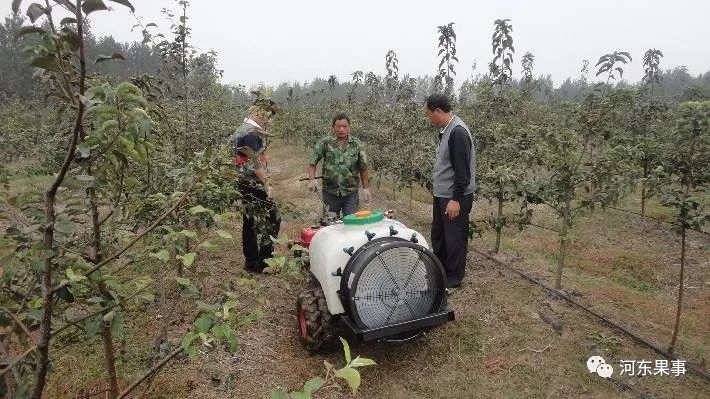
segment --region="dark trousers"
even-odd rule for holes
[[[263,260],[272,257],[273,245],[268,235],[278,237],[280,229],[281,218],[276,204],[269,198],[261,185],[250,181],[239,181],[238,188],[242,198],[243,208],[242,245],[245,261],[245,268],[259,271],[265,267]],[[256,217],[262,220],[262,225],[258,227]]]
[[[356,212],[359,205],[359,194],[356,192],[343,196],[336,195],[322,191],[322,197],[323,201],[328,207],[330,212],[338,214],[342,211],[342,217]]]
[[[448,216],[444,214],[449,198],[433,197],[433,216],[431,232],[431,243],[433,251],[443,265],[446,272],[447,280],[447,287],[455,287],[461,284],[465,273],[466,258],[468,241],[469,215],[472,209],[473,195],[471,194],[462,198],[460,202],[460,213],[458,217],[453,220],[449,220]]]

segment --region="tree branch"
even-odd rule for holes
[[[156,373],[172,359],[183,351],[182,347],[179,347],[174,350],[167,356],[158,363],[152,367],[149,371],[137,380],[124,390],[118,397],[118,399],[124,398],[129,394],[144,381]]]
[[[34,344],[35,343],[29,330],[21,320],[12,312],[8,309],[4,307],[0,307],[0,309],[10,315],[10,316],[16,324],[20,326],[20,327],[26,335],[28,340]]]
[[[37,349],[37,345],[33,345],[33,346],[29,348],[22,354],[7,365],[4,369],[0,370],[0,377],[4,376],[6,373],[14,368],[14,366],[26,357],[31,353]]]
[[[51,336],[55,336],[70,327],[75,326],[84,321],[92,317],[114,308],[128,301],[155,284],[155,281],[151,281],[151,282],[138,289],[134,292],[121,300],[116,302],[113,304],[100,309],[94,312],[88,314],[78,319],[72,321],[53,332],[52,332]],[[176,266],[174,266],[162,272],[161,277],[174,270]]]
[[[194,182],[175,204],[157,219],[147,228],[136,236],[136,237],[123,247],[111,255],[91,269],[82,275],[84,276],[88,276],[100,269],[107,264],[118,258],[125,252],[136,244],[140,239],[153,230],[166,218],[180,206],[188,197],[196,185],[199,179]],[[59,285],[52,290],[52,293],[55,293],[67,286],[69,282],[66,282]]]

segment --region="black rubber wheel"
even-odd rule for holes
[[[329,312],[324,294],[321,288],[317,287],[303,292],[297,296],[297,314],[301,339],[307,349],[314,352],[322,349],[332,342],[332,323],[333,317]]]

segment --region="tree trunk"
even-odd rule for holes
[[[113,399],[117,398],[119,394],[115,365],[115,359],[111,329],[111,323],[107,322],[102,319],[100,325],[101,331],[100,331],[103,343],[106,369],[108,376],[110,397]]]
[[[414,183],[410,182],[410,195],[409,206],[409,210],[412,211],[413,199],[413,184]]]
[[[681,260],[680,264],[679,287],[677,308],[674,328],[671,341],[669,346],[668,351],[672,353],[676,343],[679,328],[682,306],[684,286],[684,276],[686,236],[685,220],[681,220]],[[681,206],[685,207],[685,195]],[[686,213],[684,208],[680,213]]]
[[[674,349],[676,342],[679,329],[680,320],[682,307],[683,293],[684,287],[684,275],[685,253],[686,231],[685,227],[681,227],[681,260],[679,282],[679,286],[678,301],[675,322],[672,338],[669,346],[668,351],[672,353]]]
[[[562,211],[562,227],[560,233],[560,248],[556,273],[555,282],[555,288],[559,290],[561,287],[561,283],[562,273],[564,266],[568,242],[569,241],[567,236],[568,232],[570,213],[570,200],[567,200]]]
[[[167,287],[166,288],[167,282],[165,278],[162,274],[159,278],[160,302],[160,310],[162,321],[161,331],[161,335],[162,341],[167,342],[168,319],[167,297],[166,293]]]
[[[115,366],[115,357],[113,347],[113,341],[111,329],[111,323],[107,322],[102,319],[100,323],[100,332],[103,342],[106,371],[108,375],[110,397],[113,399],[117,398],[119,392]],[[97,264],[103,260],[101,241],[101,233],[99,219],[99,212],[96,197],[96,192],[92,186],[87,189],[91,209],[92,227],[92,242],[94,262]],[[110,292],[102,280],[98,284],[99,290],[103,297],[110,297]],[[86,173],[92,175],[91,165]],[[107,311],[101,314],[104,316],[110,311]]]
[[[49,348],[51,336],[51,328],[54,293],[52,285],[52,279],[54,252],[55,199],[58,188],[62,183],[73,159],[80,135],[83,135],[83,123],[84,103],[76,96],[77,110],[72,133],[72,139],[68,151],[61,168],[45,196],[45,217],[46,223],[43,236],[43,252],[44,260],[41,274],[42,306],[43,312],[40,327],[40,335],[37,350],[38,355],[33,388],[30,398],[35,399],[41,399],[45,384],[49,361]],[[80,0],[76,1],[77,34],[79,39],[79,55],[80,65],[78,86],[78,94],[84,96],[85,73],[85,63],[83,39],[83,17]],[[51,14],[47,14],[50,25],[54,27]],[[47,1],[47,8],[50,8]]]
[[[176,268],[178,277],[183,277],[183,265],[181,260],[176,260]]]
[[[646,207],[646,183],[642,181],[641,200],[641,211],[642,221],[643,221],[645,217]]]
[[[503,216],[502,218],[503,208],[503,197],[502,188],[500,188],[497,197],[497,208],[496,231],[496,239],[494,253],[499,253],[502,232]]]

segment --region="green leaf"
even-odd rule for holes
[[[224,239],[233,239],[232,235],[229,233],[223,230],[216,230],[215,233],[220,237]]]
[[[77,33],[73,31],[70,30],[61,35],[61,40],[62,40],[67,43],[70,47],[71,51],[75,51],[79,49],[80,43],[80,39]]]
[[[110,329],[113,337],[120,337],[123,335],[124,327],[124,319],[121,313],[116,313],[111,323]]]
[[[127,0],[109,0],[111,1],[125,6],[129,8],[132,13],[136,12],[134,6]]]
[[[194,232],[189,230],[181,230],[180,233],[181,234],[186,237],[191,238],[197,237],[195,236],[198,235]]]
[[[311,399],[311,396],[305,392],[298,391],[294,391],[290,393],[290,398],[293,399]]]
[[[15,34],[15,39],[19,39],[21,37],[25,35],[34,33],[38,34],[42,34],[42,35],[47,33],[45,30],[39,27],[35,26],[22,26]]]
[[[270,239],[273,243],[281,245],[286,245],[286,244],[288,241],[288,237],[282,235],[282,236],[277,238],[270,235]]]
[[[170,254],[168,251],[164,249],[156,253],[153,253],[149,254],[150,257],[158,259],[164,262],[168,262],[170,259]]]
[[[108,8],[102,0],[85,0],[82,4],[82,9],[86,15],[88,15],[93,12],[95,11],[104,10],[108,10]]]
[[[189,267],[193,264],[195,259],[196,253],[192,252],[191,252],[184,255],[179,255],[175,257],[179,259],[180,259],[185,267]]]
[[[103,55],[99,55],[96,59],[94,63],[97,64],[105,61],[112,60],[116,59],[125,60],[124,56],[119,53],[113,53],[113,54],[109,56]]]
[[[181,286],[186,287],[190,286],[192,284],[190,279],[176,276],[175,279],[177,283]]]
[[[304,247],[298,244],[294,244],[291,248],[292,251],[298,251],[307,252],[307,249]]]
[[[83,144],[81,144],[77,146],[77,150],[82,158],[87,158],[89,157],[91,152],[90,148],[86,145],[82,143]]]
[[[238,339],[235,334],[231,333],[229,337],[228,341],[230,345],[229,349],[231,353],[234,353],[238,351],[240,346]]]
[[[219,246],[215,244],[213,244],[208,241],[204,241],[197,246],[200,248],[202,248],[209,251],[213,251],[219,249]]]
[[[74,232],[76,227],[74,223],[70,221],[59,221],[54,224],[54,230],[66,234],[70,234]]]
[[[193,332],[189,332],[189,333],[185,335],[181,341],[180,345],[182,349],[187,351],[188,348],[192,343],[198,336],[197,334]]]
[[[101,319],[98,315],[97,317],[93,317],[88,319],[84,322],[84,326],[85,332],[87,337],[90,338],[96,335],[100,327]]]
[[[213,323],[211,318],[205,314],[204,314],[195,320],[194,324],[198,331],[198,332],[205,333],[209,331]]]
[[[22,229],[22,233],[27,234],[29,234],[42,228],[44,226],[41,224],[33,224]]]
[[[73,269],[69,268],[67,268],[65,272],[67,276],[71,282],[77,282],[82,281],[87,279],[87,277],[81,274],[76,273]]]
[[[289,397],[287,393],[284,390],[280,389],[279,390],[273,391],[271,394],[271,399],[289,399]]]
[[[210,212],[210,210],[206,208],[205,209],[202,205],[198,205],[189,209],[190,214],[195,215],[195,214],[204,213]]]
[[[30,61],[29,65],[35,67],[43,69],[54,72],[61,72],[61,69],[59,61],[56,57],[52,56],[39,56],[34,58]]]
[[[94,176],[90,175],[77,175],[75,178],[80,181],[93,181],[95,180]]]
[[[231,334],[231,330],[229,326],[225,324],[217,324],[212,327],[212,333],[217,339],[222,340],[227,340]]]
[[[282,255],[270,258],[264,259],[264,263],[266,263],[271,269],[276,270],[282,269],[286,262],[286,257]]]
[[[325,382],[324,378],[320,377],[321,376],[316,376],[307,381],[304,385],[304,392],[310,395],[314,392],[321,388],[324,384]]]
[[[76,24],[77,22],[77,20],[75,18],[71,17],[65,17],[60,21],[60,25]]]
[[[349,367],[345,367],[336,371],[335,375],[345,380],[348,384],[352,390],[353,394],[355,394],[361,382],[361,378],[360,374],[356,369]]]
[[[17,13],[19,12],[19,8],[22,0],[13,0],[12,3],[12,9],[13,13]]]
[[[130,176],[125,179],[125,185],[128,187],[134,187],[138,185],[139,183],[138,179],[132,176]]]
[[[68,303],[70,303],[74,302],[74,296],[71,290],[67,286],[63,286],[58,292],[57,290],[56,296],[64,301]]]
[[[331,370],[334,367],[333,364],[332,364],[326,360],[324,360],[323,363],[327,371]]]
[[[346,363],[349,365],[351,361],[351,355],[350,348],[348,343],[344,338],[340,337],[339,338],[343,346],[344,355],[346,360]]]
[[[3,274],[3,281],[8,285],[12,282],[17,271],[17,266],[13,265],[9,265],[11,266],[6,266],[5,269],[2,274]]]
[[[114,311],[110,311],[103,316],[103,321],[111,323],[114,318],[116,314],[116,312]]]
[[[236,300],[228,300],[222,305],[223,311],[222,311],[224,319],[225,317],[226,319],[229,315],[229,311],[234,308],[239,304]]]
[[[362,358],[358,356],[351,362],[350,367],[360,367],[367,366],[376,365],[376,362],[374,360],[367,358]]]
[[[28,8],[26,12],[26,15],[31,19],[29,20],[33,23],[39,18],[43,15],[44,15],[46,11],[44,7],[37,3],[32,3]],[[18,8],[19,6],[19,1],[18,3]],[[14,7],[14,2],[13,5]]]

